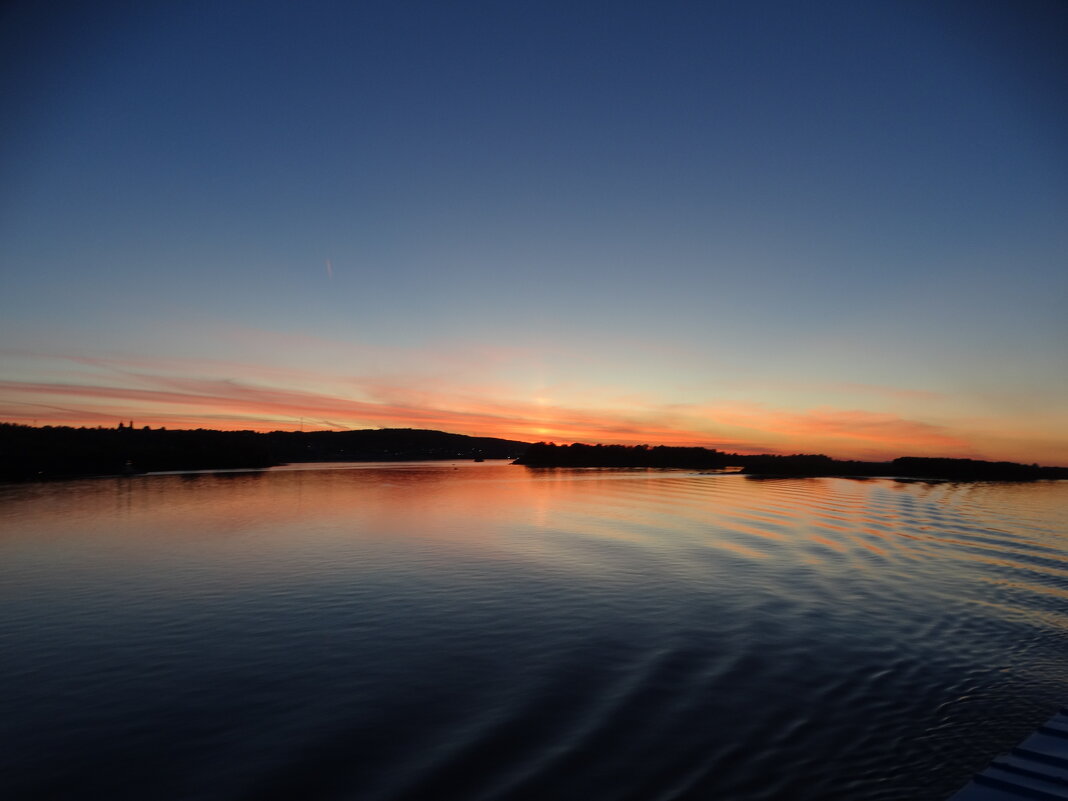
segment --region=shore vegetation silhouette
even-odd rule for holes
[[[289,463],[344,461],[394,461],[507,459],[531,468],[648,468],[714,471],[734,470],[753,476],[838,476],[931,479],[1020,481],[1068,478],[1068,468],[952,458],[904,457],[884,462],[838,460],[822,454],[773,455],[728,453],[712,448],[671,446],[535,443],[409,428],[311,432],[273,431],[168,430],[124,422],[113,428],[38,427],[0,422],[0,481],[12,482],[172,471],[263,468]]]
[[[750,455],[727,453],[714,449],[695,447],[596,445],[578,443],[566,445],[539,442],[529,446],[517,463],[531,467],[612,467],[681,468],[697,470],[734,470],[756,476],[835,476],[970,480],[1015,480],[1068,479],[1068,468],[953,458],[903,457],[884,462],[839,460],[820,454],[773,455],[768,454]]]
[[[421,429],[382,429],[304,432],[278,431],[263,433],[250,431],[178,430],[134,426],[132,422],[113,428],[36,427],[0,422],[0,481],[26,481],[101,475],[129,475],[151,472],[214,469],[262,468],[297,462],[514,459],[523,453],[530,443],[495,438],[475,437]]]

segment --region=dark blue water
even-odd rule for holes
[[[397,800],[590,799],[600,800],[942,799],[1068,700],[1068,484],[940,484],[832,479],[761,480],[680,472],[535,470],[489,463],[382,466],[107,479],[0,488],[0,797],[16,799],[322,799]]]

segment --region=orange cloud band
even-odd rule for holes
[[[108,425],[121,418],[155,426],[266,430],[295,427],[302,418],[308,428],[366,427],[371,426],[436,428],[469,434],[531,440],[700,445],[743,452],[822,451],[845,457],[882,458],[905,454],[974,455],[970,442],[935,425],[880,413],[822,408],[803,412],[768,409],[757,404],[644,406],[629,411],[585,409],[518,401],[494,401],[432,385],[362,382],[365,400],[322,393],[245,384],[237,381],[126,373],[126,377],[151,388],[74,383],[0,381],[0,416],[7,420],[47,424]]]

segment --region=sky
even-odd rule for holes
[[[274,430],[413,427],[527,440],[703,445],[738,452],[818,452],[844,458],[944,455],[1068,465],[1068,47],[1068,5],[1056,0],[929,2],[480,2],[115,2],[8,2],[0,21],[0,421],[32,424]]]

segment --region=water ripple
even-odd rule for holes
[[[789,478],[769,480],[669,471],[537,471],[501,466],[408,465],[404,467],[114,479],[0,489],[0,634],[10,655],[1,666],[0,791],[12,798],[364,799],[368,801],[566,799],[615,801],[940,800],[1068,698],[1068,536],[1064,524],[1068,486],[1050,482],[1016,485]]]

